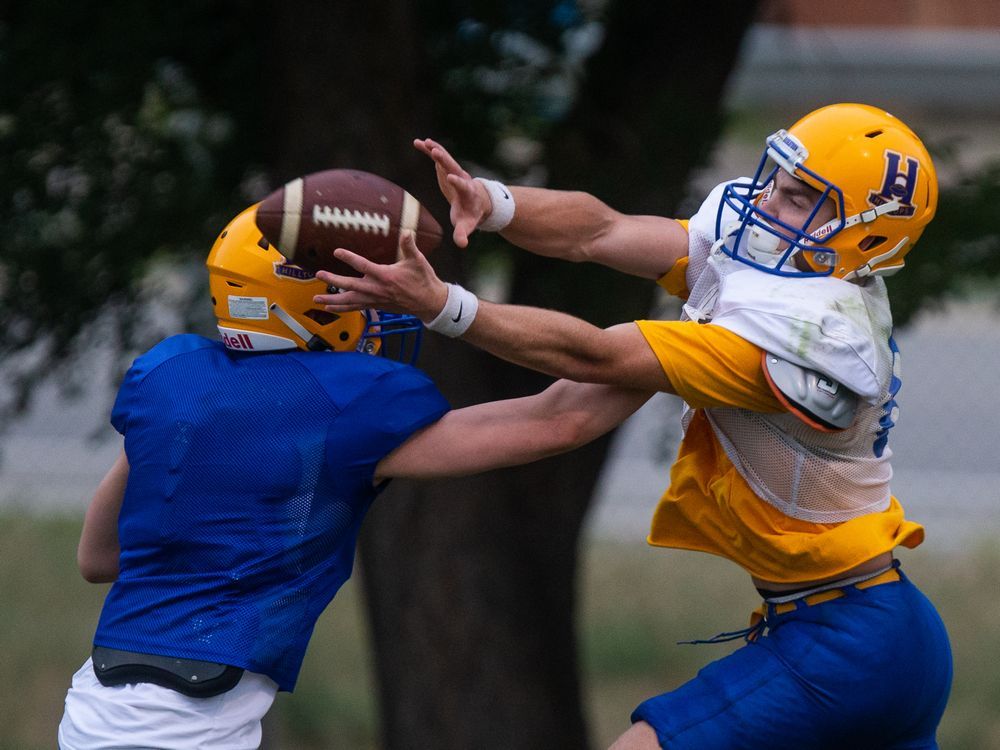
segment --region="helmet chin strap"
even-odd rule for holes
[[[864,265],[850,272],[843,277],[846,280],[865,277],[871,275],[888,276],[894,274],[902,268],[904,264],[882,268],[875,269],[873,267],[895,256],[909,241],[909,237],[903,237],[900,242],[891,249],[879,255],[872,258]]]
[[[902,264],[882,269],[873,269],[873,267],[895,256],[909,241],[909,237],[905,237],[891,249],[870,259],[866,264],[847,273],[842,279],[847,280],[862,278],[871,275],[889,276],[902,268]],[[897,210],[902,205],[898,199],[894,199],[873,208],[863,210],[845,219],[841,228],[845,229],[860,223],[870,223],[874,221],[880,216]],[[838,221],[832,220],[811,234],[816,237],[821,239],[836,228]]]
[[[271,303],[269,310],[273,312],[293,333],[306,343],[306,347],[311,351],[323,351],[331,348],[323,339],[311,333],[276,303]]]
[[[861,211],[845,219],[841,229],[846,229],[859,223],[869,223],[874,221],[880,216],[898,210],[902,205],[897,198],[875,207]],[[820,240],[838,228],[839,220],[833,219],[812,232],[812,236]]]

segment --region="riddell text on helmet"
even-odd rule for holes
[[[252,350],[255,348],[249,336],[245,334],[236,334],[231,336],[223,332],[222,339],[224,346],[229,349],[239,349]]]

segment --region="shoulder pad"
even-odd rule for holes
[[[768,352],[763,352],[762,367],[764,374],[774,394],[789,411],[809,426],[825,432],[841,431],[850,427],[857,413],[859,397],[841,384],[815,371],[802,367]]]

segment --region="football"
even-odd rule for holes
[[[310,271],[325,270],[342,275],[359,276],[358,272],[333,257],[333,251],[341,246],[374,262],[391,263],[398,259],[401,231],[413,230],[418,248],[425,254],[439,246],[442,236],[441,226],[411,194],[392,182],[377,175],[358,170],[334,169],[310,174],[293,180],[266,197],[257,208],[256,223],[266,240],[292,263]]]

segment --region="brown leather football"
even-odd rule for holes
[[[293,180],[269,195],[258,205],[256,222],[264,237],[292,263],[311,271],[326,270],[342,275],[359,276],[356,271],[333,257],[333,251],[341,246],[378,263],[391,263],[398,259],[401,230],[415,231],[418,248],[426,255],[440,244],[442,233],[440,225],[414,197],[396,184],[377,175],[358,170],[334,169],[310,174]]]

